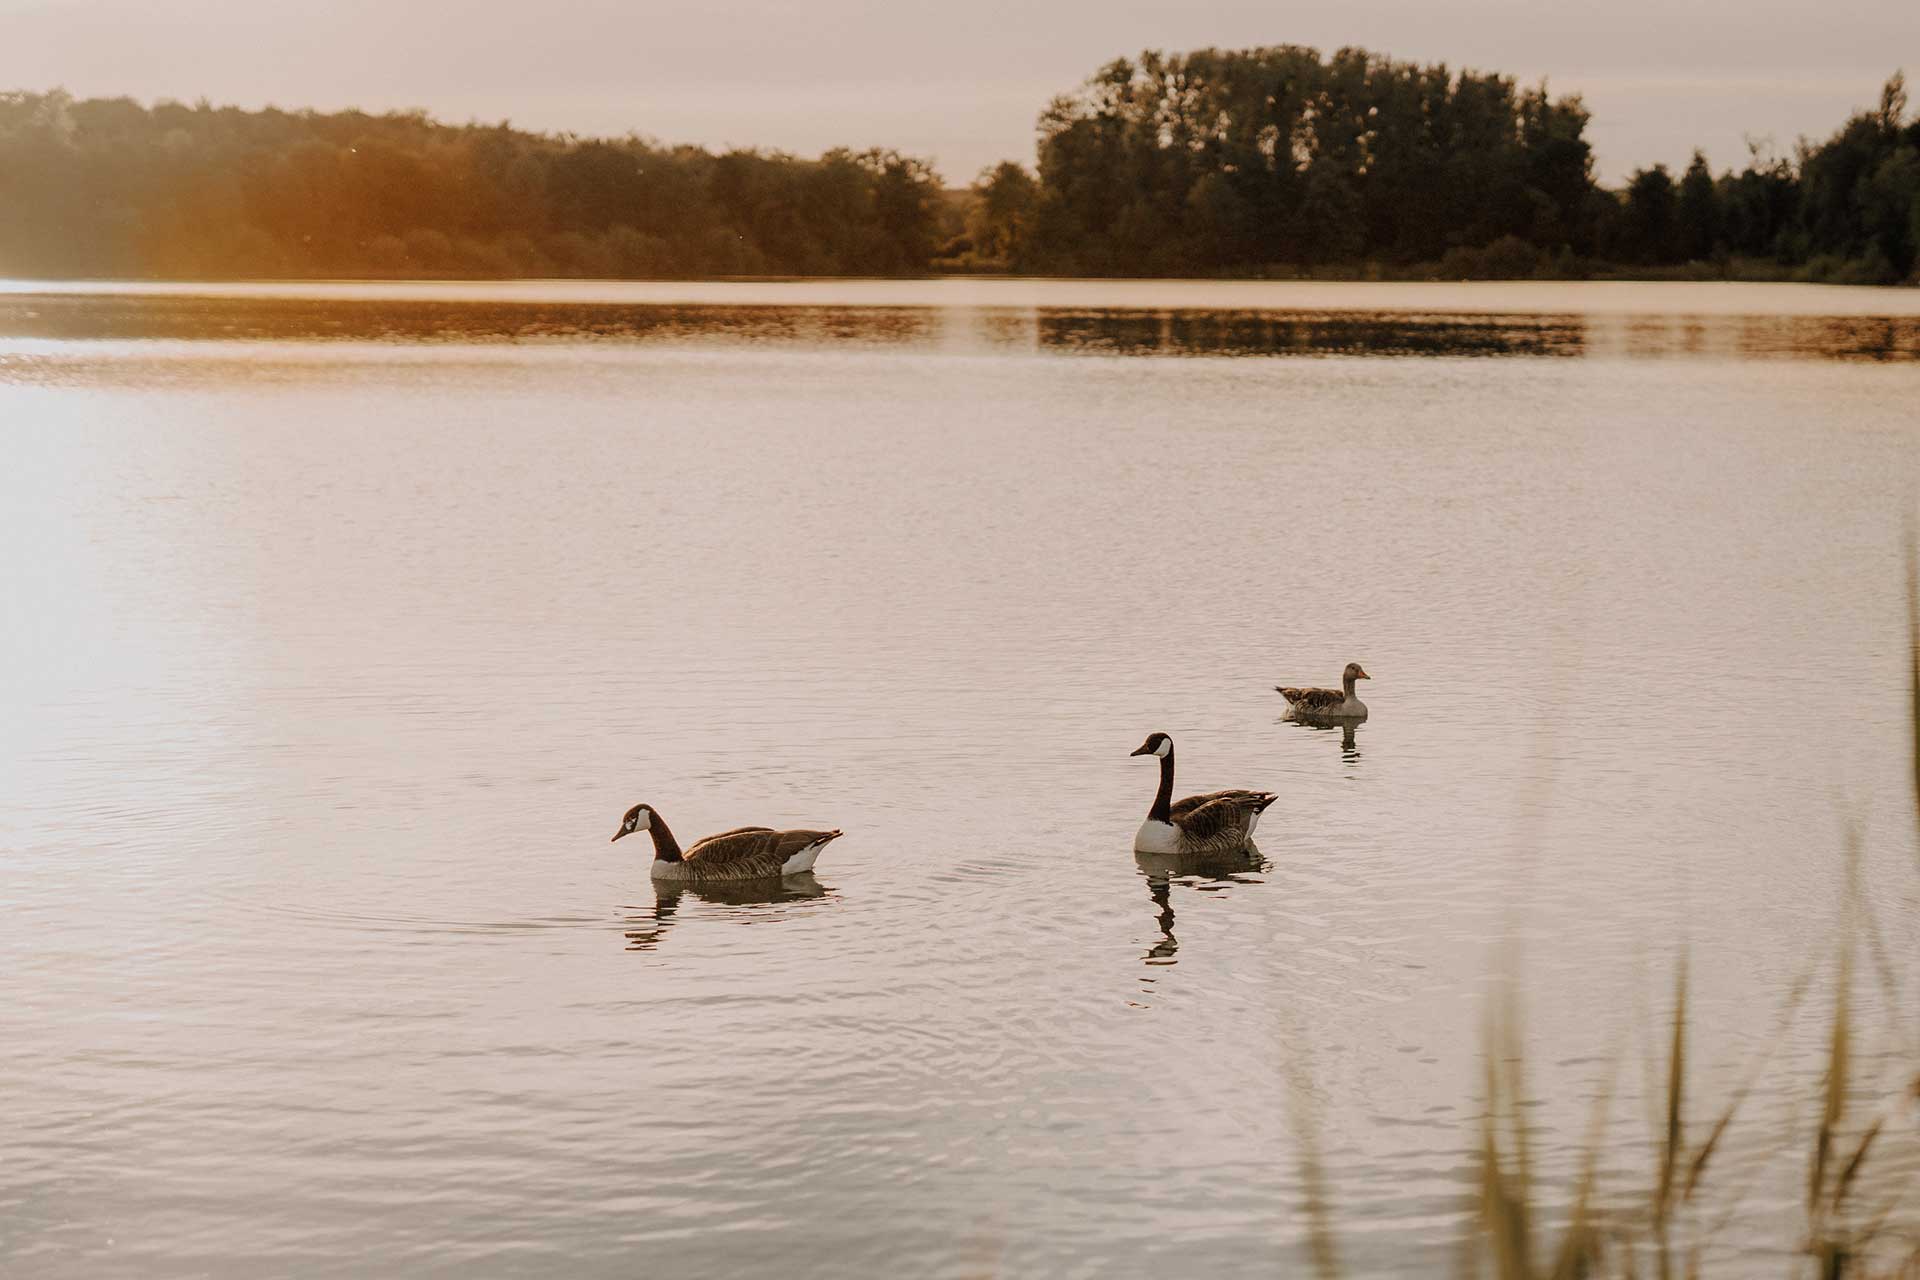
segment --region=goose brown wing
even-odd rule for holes
[[[706,837],[688,849],[683,856],[687,862],[709,869],[738,866],[750,862],[765,862],[776,872],[787,859],[809,846],[839,836],[839,831],[790,830],[780,831],[765,827],[744,827]]]
[[[683,855],[684,860],[711,869],[738,864],[772,852],[772,839],[782,834],[766,827],[742,827],[706,837],[692,845]]]
[[[783,861],[810,846],[826,842],[839,837],[842,833],[837,829],[828,831],[812,830],[793,830],[772,832],[773,840],[771,850]]]
[[[773,831],[771,827],[757,826],[744,826],[711,835],[696,843],[695,848],[710,841],[722,840],[730,837],[748,833]]]
[[[1254,807],[1253,802],[1230,794],[1222,794],[1212,797],[1194,797],[1205,801],[1183,812],[1175,811],[1172,815],[1174,823],[1184,832],[1189,841],[1199,844],[1217,842],[1231,837],[1236,833],[1244,835],[1248,814]]]
[[[1170,816],[1178,823],[1183,815],[1205,805],[1224,800],[1235,801],[1257,809],[1264,809],[1275,797],[1274,793],[1241,789],[1231,789],[1212,793],[1207,793],[1191,796],[1174,803],[1170,808]]]
[[[1322,688],[1299,688],[1283,687],[1277,689],[1287,701],[1299,708],[1310,710],[1329,709],[1345,704],[1345,696],[1342,691]]]

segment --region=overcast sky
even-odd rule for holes
[[[1353,44],[1406,59],[1498,71],[1585,96],[1602,180],[1658,160],[1680,166],[1698,144],[1718,168],[1745,161],[1745,135],[1771,136],[1784,152],[1800,134],[1825,136],[1853,109],[1872,104],[1886,75],[1903,66],[1920,82],[1920,0],[1581,0],[1316,0],[972,0],[936,5],[900,0],[701,0],[682,3],[582,0],[0,0],[0,88],[66,88],[77,95],[365,110],[422,107],[450,121],[509,119],[521,127],[592,134],[637,133],[710,146],[753,145],[812,155],[830,146],[889,146],[932,158],[951,184],[1004,157],[1032,161],[1034,119],[1050,95],[1070,89],[1105,60],[1142,50],[1296,43],[1330,50]]]

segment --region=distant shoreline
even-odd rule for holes
[[[1365,285],[1790,284],[1886,291],[1920,291],[1920,279],[1889,283],[1829,277],[1767,261],[1740,260],[1728,265],[1700,262],[1657,269],[1593,262],[1580,274],[1490,275],[1448,275],[1425,273],[1376,262],[1331,265],[1304,272],[1277,266],[1269,273],[1068,275],[997,270],[963,264],[939,264],[931,271],[894,274],[710,274],[623,276],[404,274],[137,276],[0,276],[0,293],[32,291],[12,286],[50,285],[63,292],[76,285],[168,288],[202,286],[286,287],[380,285],[671,285],[811,283],[881,281],[899,283],[950,281],[1066,282],[1095,284],[1324,285]]]
[[[955,309],[1166,313],[1199,312],[1291,313],[1350,312],[1508,316],[1594,315],[1920,317],[1920,289],[1901,287],[1860,288],[1800,281],[1656,280],[1399,281],[1385,280],[1050,277],[969,273],[910,277],[808,277],[778,276],[635,280],[552,278],[492,279],[318,279],[228,280],[0,279],[0,314],[30,306],[35,299],[207,299],[285,302],[591,307],[765,307],[926,310]]]
[[[1877,108],[1855,114],[1826,142],[1803,141],[1792,159],[1756,150],[1745,170],[1714,173],[1701,154],[1677,177],[1658,164],[1611,191],[1594,180],[1584,104],[1500,75],[1408,63],[1360,50],[1274,46],[1118,59],[1042,110],[1033,166],[1006,160],[959,189],[925,159],[877,148],[829,150],[815,159],[741,147],[719,153],[647,140],[530,133],[507,125],[447,125],[422,113],[292,112],[0,91],[0,275],[186,280],[287,279],[702,279],[780,276],[920,278],[930,271],[1086,278],[1334,281],[1735,280],[1851,284],[1920,283],[1920,132],[1900,73],[1885,81]]]

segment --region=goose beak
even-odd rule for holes
[[[1370,679],[1371,677],[1363,670],[1361,670],[1356,673],[1356,679]]]
[[[610,842],[616,842],[626,835],[631,833],[624,827],[623,827],[615,833]]]
[[[1129,753],[1132,756],[1137,756],[1150,754],[1150,748],[1143,744],[1142,746]]]

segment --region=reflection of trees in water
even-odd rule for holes
[[[849,343],[885,346],[918,346],[934,341],[940,332],[940,314],[927,309],[634,304],[610,302],[271,297],[199,297],[164,295],[0,296],[0,335],[57,338],[156,338],[229,340],[467,342],[589,341],[732,342],[819,346]]]
[[[720,916],[746,925],[782,918],[778,905],[824,898],[830,891],[809,872],[769,880],[695,884],[654,881],[655,903],[651,910],[638,910],[626,917],[629,927],[624,933],[627,950],[646,951],[657,949],[665,935],[677,922],[686,899],[727,909]]]
[[[1341,353],[1410,356],[1486,356],[1675,355],[1714,358],[1758,356],[1885,360],[1920,359],[1920,317],[1577,315],[1485,315],[1263,310],[1159,310],[652,304],[618,302],[188,296],[104,294],[0,296],[0,337],[292,341],[708,343],[784,346],[1154,355],[1311,356]]]
[[[947,351],[1041,351],[1127,355],[1524,355],[1679,355],[1821,359],[1920,359],[1920,317],[1668,317],[1664,315],[1458,315],[1349,311],[1131,311],[1010,307],[755,307],[686,303],[640,305],[615,301],[462,301],[360,297],[35,296],[0,297],[0,336],[11,338],[207,338],[243,342],[542,342],[575,342],[898,347]]]
[[[1363,353],[1421,355],[1578,355],[1584,353],[1585,318],[1577,316],[1446,316],[1353,312],[1199,311],[1042,312],[1038,333],[1043,346],[1137,355],[1168,354],[1256,355]]]
[[[1468,315],[1350,312],[1061,312],[1041,312],[1037,340],[1045,347],[1135,355],[1246,355],[1557,356],[1605,355],[1894,360],[1920,359],[1920,317],[1742,316],[1674,316],[1658,314]]]

